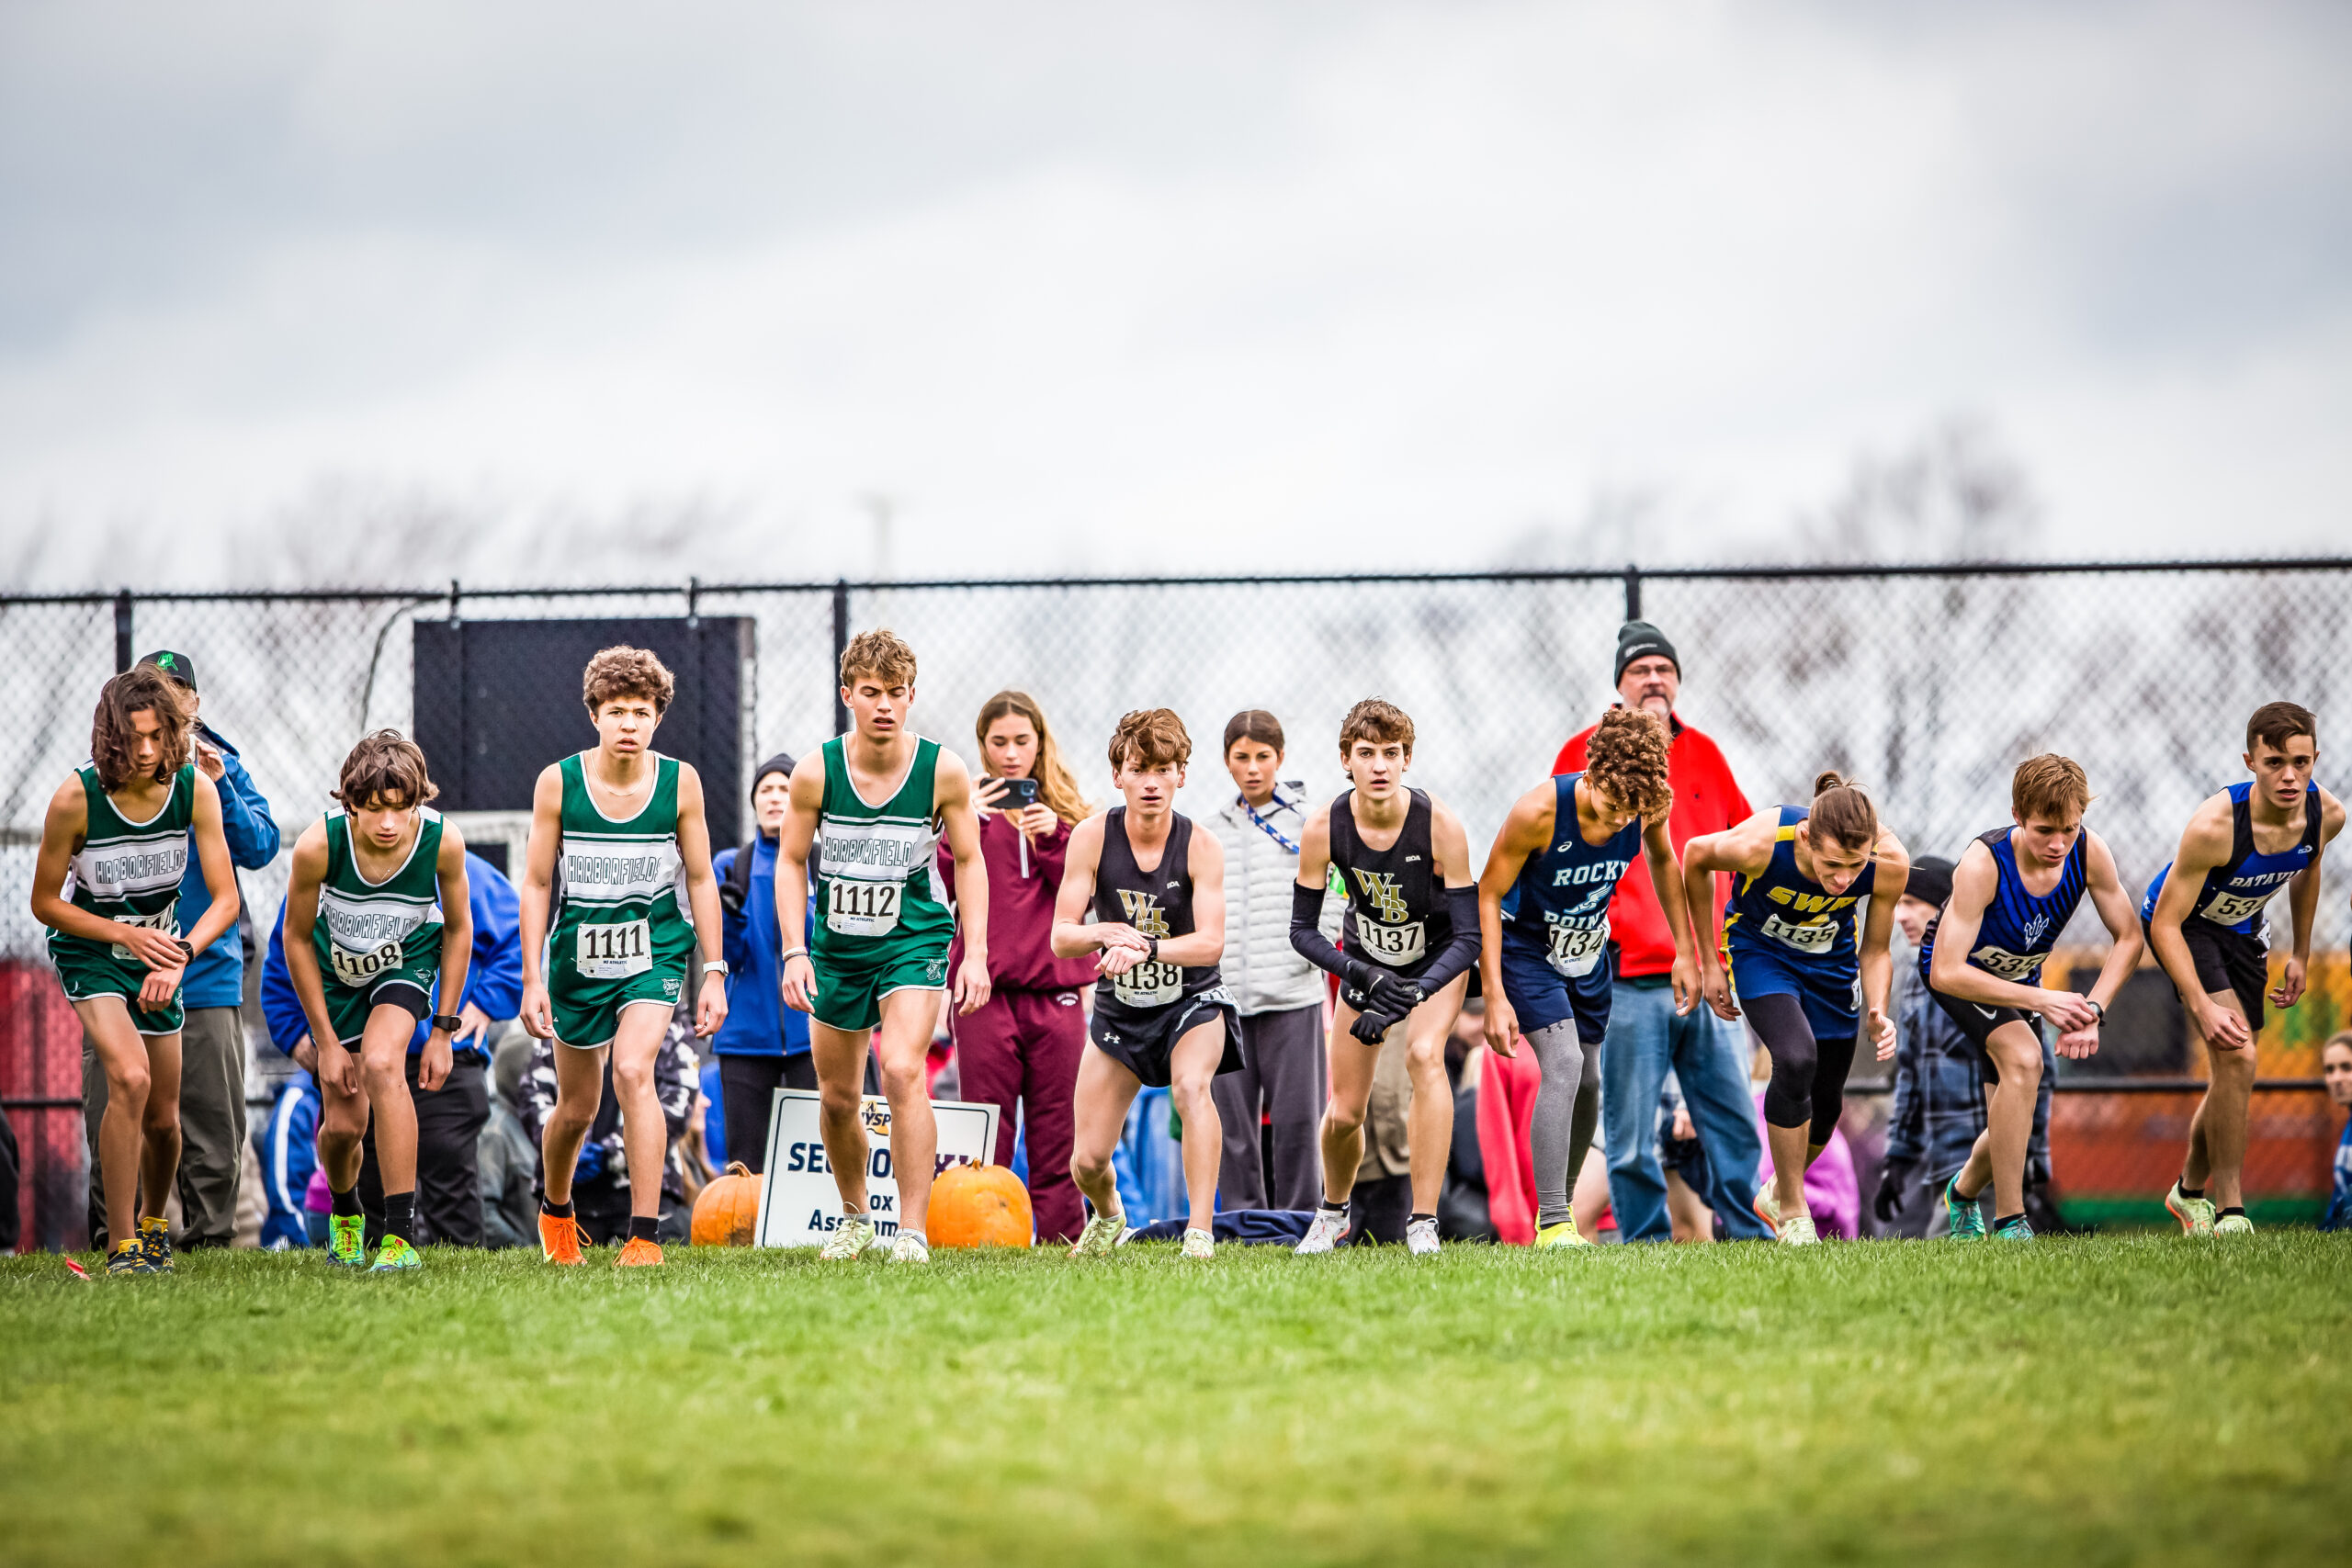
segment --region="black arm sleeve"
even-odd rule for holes
[[[1318,930],[1325,893],[1323,888],[1295,884],[1290,931],[1293,949],[1315,965],[1361,987],[1364,978],[1355,972],[1369,968],[1360,961],[1350,960],[1335,943]]]
[[[1417,982],[1424,996],[1432,995],[1469,968],[1477,959],[1481,943],[1476,884],[1442,890],[1453,930],[1447,945],[1435,955]]]

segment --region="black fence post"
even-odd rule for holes
[[[837,579],[832,590],[832,660],[828,675],[834,691],[833,703],[834,728],[837,735],[847,734],[849,728],[849,718],[845,704],[841,696],[839,682],[833,672],[838,671],[839,662],[850,638],[849,620],[850,596],[849,585],[846,579]]]
[[[1629,562],[1623,572],[1624,621],[1635,621],[1642,618],[1641,594],[1642,585],[1642,575],[1637,565]]]
[[[134,617],[132,593],[127,587],[119,591],[114,603],[116,666],[118,674],[130,670],[133,660],[133,634]]]

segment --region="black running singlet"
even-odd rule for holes
[[[1349,897],[1340,945],[1346,956],[1377,963],[1416,976],[1452,938],[1451,918],[1443,903],[1443,883],[1435,867],[1432,837],[1433,810],[1428,794],[1411,789],[1406,822],[1395,843],[1383,852],[1372,849],[1360,836],[1352,811],[1352,789],[1334,800],[1329,812],[1330,862],[1340,873]]]
[[[1195,931],[1189,851],[1193,823],[1182,814],[1174,815],[1159,866],[1148,873],[1138,867],[1126,829],[1126,808],[1121,806],[1107,812],[1091,908],[1097,922],[1128,924],[1143,935],[1165,941]],[[1133,1010],[1156,1010],[1217,987],[1222,981],[1218,964],[1190,967],[1148,959],[1117,976],[1104,976],[1096,983],[1097,1004]]]

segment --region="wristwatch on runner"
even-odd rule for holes
[[[179,950],[183,967],[192,963],[196,951],[190,942],[185,939],[175,939],[175,944]]]
[[[434,1029],[448,1032],[453,1034],[463,1028],[464,1021],[460,1015],[434,1015],[429,1021]]]
[[[712,974],[727,975],[730,973],[729,965],[723,960],[704,962],[701,972],[707,976]]]

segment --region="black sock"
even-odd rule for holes
[[[339,1216],[359,1216],[363,1213],[355,1181],[353,1188],[345,1191],[334,1191],[331,1188],[331,1213]]]
[[[386,1233],[414,1246],[414,1212],[415,1193],[412,1190],[407,1192],[384,1194]]]
[[[1408,1216],[1408,1224],[1417,1223],[1425,1221],[1434,1223],[1437,1216],[1432,1213],[1412,1212]]]
[[[1326,1198],[1319,1206],[1321,1212],[1333,1214],[1344,1215],[1349,1210],[1349,1204],[1344,1201],[1335,1202]]]
[[[2224,1217],[2233,1215],[2243,1216],[2245,1212],[2243,1206],[2227,1206],[2220,1209],[2217,1217]]]
[[[2203,1187],[2190,1188],[2186,1185],[2185,1180],[2178,1186],[2182,1198],[2189,1200],[2202,1200],[2204,1193]]]
[[[560,1205],[549,1202],[543,1196],[539,1205],[541,1213],[558,1218],[573,1218],[574,1211],[572,1202],[568,1201]]]
[[[1994,1227],[1997,1230],[2024,1224],[2026,1220],[2025,1213],[2021,1213],[2005,1217],[1996,1217]]]
[[[658,1225],[658,1216],[632,1216],[629,1222],[629,1240],[655,1241]]]

